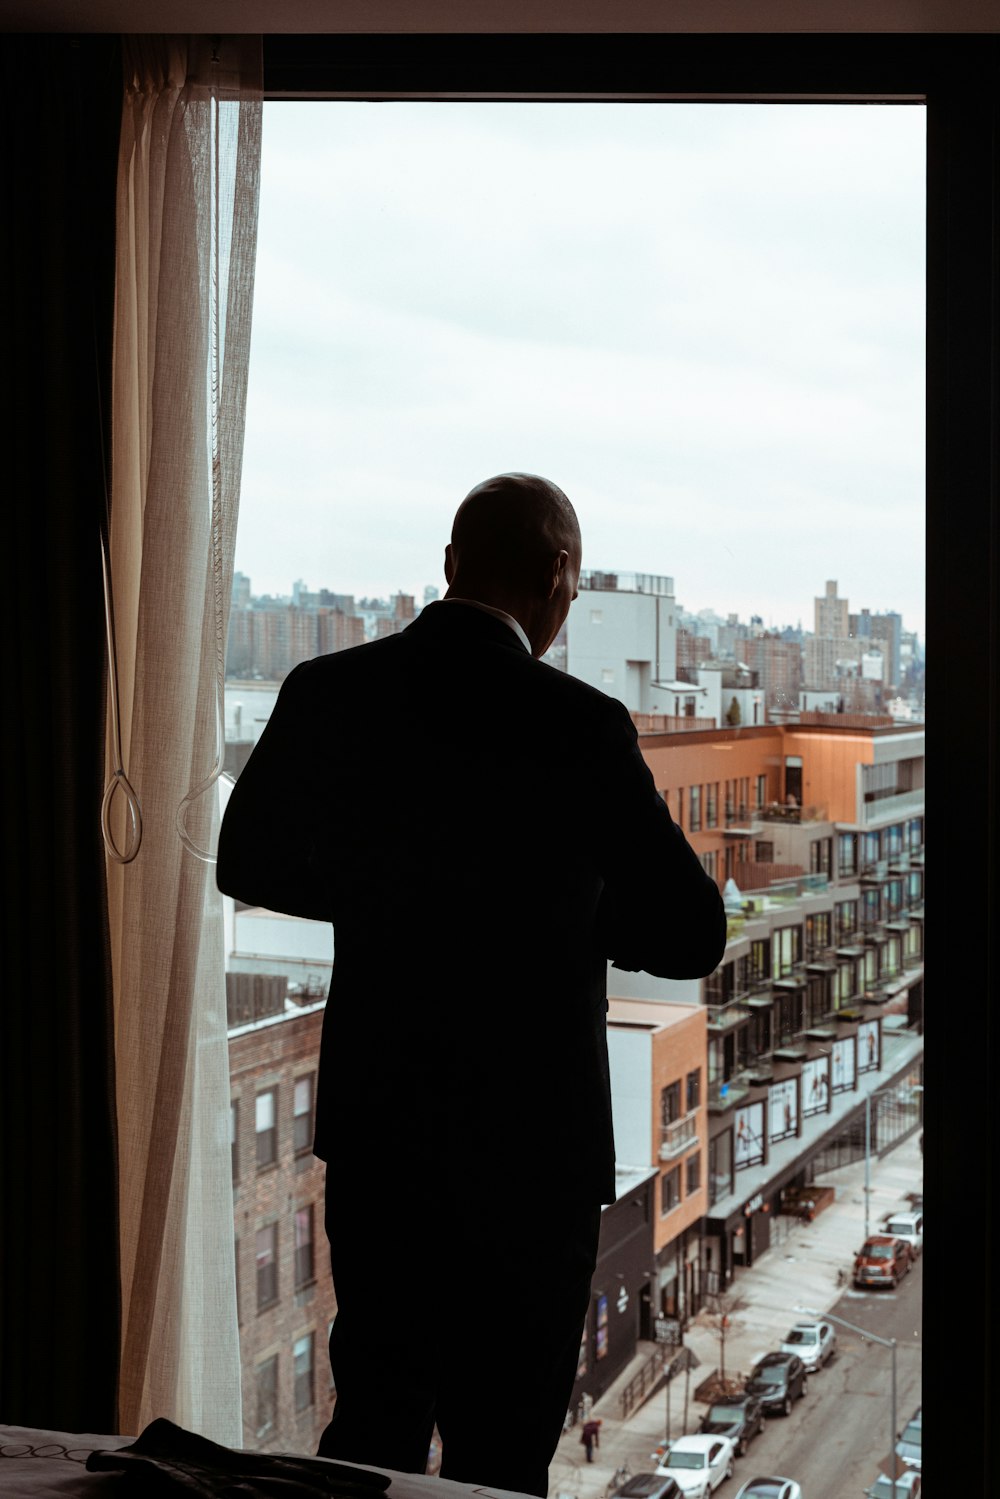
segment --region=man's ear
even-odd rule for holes
[[[450,587],[455,571],[453,553],[451,543],[446,545],[445,551],[444,572],[446,582]]]
[[[550,574],[548,579],[549,585],[547,598],[552,599],[560,587],[565,570],[569,560],[569,553],[565,550],[561,550],[552,557]]]

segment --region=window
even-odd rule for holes
[[[707,829],[715,829],[718,825],[718,783],[708,783],[705,788],[706,795],[705,820]]]
[[[790,977],[794,966],[802,962],[802,926],[796,925],[777,929],[773,932],[771,938],[771,971],[774,978]]]
[[[614,684],[615,678],[615,674],[613,668],[604,667],[601,674],[603,686],[610,686]]]
[[[881,918],[881,908],[882,898],[880,886],[866,888],[862,891],[861,902],[861,916],[863,927],[870,928],[877,925]]]
[[[827,911],[814,913],[806,916],[805,929],[806,953],[807,957],[829,948],[831,944],[831,913]]]
[[[832,991],[832,973],[809,974],[807,986],[805,1023],[809,1028],[817,1025],[833,1010]]]
[[[701,1187],[701,1152],[697,1151],[686,1161],[686,1178],[685,1195],[689,1196]]]
[[[836,908],[837,920],[837,940],[842,941],[855,933],[858,925],[858,900],[849,900],[838,903]]]
[[[691,832],[697,832],[701,830],[701,786],[691,786],[689,793],[689,819]]]
[[[680,1203],[680,1166],[676,1166],[661,1177],[661,1216],[665,1216],[675,1209]]]
[[[299,1290],[313,1283],[315,1277],[314,1273],[313,1204],[295,1210],[294,1219],[294,1279],[295,1289]]]
[[[308,1074],[296,1079],[294,1083],[293,1122],[293,1144],[296,1155],[311,1153],[313,1138],[314,1074]]]
[[[918,817],[909,820],[907,824],[907,838],[908,848],[911,853],[919,851],[923,845],[923,818]]]
[[[306,1410],[314,1404],[314,1333],[310,1332],[293,1343],[294,1391],[294,1406],[297,1413]]]
[[[273,1429],[277,1421],[278,1359],[275,1354],[257,1366],[255,1379],[256,1389],[256,1437],[261,1438],[266,1437]]]
[[[869,869],[880,861],[881,854],[881,839],[878,831],[867,831],[862,836],[862,869]]]
[[[677,800],[676,804],[677,808],[676,820],[678,825],[683,828],[684,822],[684,788],[679,788],[677,792]]]
[[[733,1165],[732,1132],[728,1129],[711,1140],[709,1146],[709,1190],[710,1204],[713,1206],[733,1191]]]
[[[700,1102],[701,1068],[697,1068],[687,1074],[686,1083],[686,1106],[689,1113],[699,1106]]]
[[[770,979],[771,967],[770,944],[766,938],[752,939],[750,950],[750,975],[751,981],[755,986],[764,983]]]
[[[715,850],[712,850],[705,853],[701,856],[701,862],[705,871],[712,879],[716,879],[717,857]]]
[[[838,960],[836,979],[836,1008],[841,1009],[849,1006],[850,1001],[856,997],[858,992],[857,979],[857,966],[855,960],[850,958]]]
[[[772,840],[758,840],[756,844],[756,861],[762,863],[774,863],[774,845]]]
[[[837,840],[838,852],[838,877],[843,878],[855,876],[858,871],[857,846],[857,835],[853,833],[840,833]]]
[[[890,860],[899,858],[903,853],[904,831],[902,824],[889,826],[885,831],[886,858]]]
[[[757,775],[755,782],[755,808],[758,810],[763,809],[766,804],[767,786],[767,779],[766,775]]]
[[[680,1081],[676,1081],[661,1089],[661,1125],[666,1126],[677,1121],[681,1116],[681,1086]]]
[[[277,1223],[272,1223],[256,1231],[256,1242],[257,1311],[262,1311],[275,1304],[278,1298],[277,1229]]]
[[[832,839],[828,837],[810,841],[810,874],[824,874],[830,877],[832,872]]]
[[[255,1101],[256,1161],[258,1170],[277,1164],[276,1090],[272,1089],[257,1094]]]
[[[234,1185],[239,1179],[239,1101],[234,1099],[231,1103],[231,1175]]]

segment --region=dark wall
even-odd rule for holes
[[[635,1354],[640,1331],[640,1312],[642,1293],[655,1277],[655,1259],[652,1228],[654,1180],[643,1183],[603,1210],[597,1263],[592,1283],[592,1295],[587,1321],[587,1370],[575,1383],[573,1398],[574,1408],[585,1391],[596,1400],[609,1388]],[[607,1352],[602,1358],[597,1358],[599,1304],[602,1296],[607,1300]],[[624,1310],[618,1310],[621,1298]]]

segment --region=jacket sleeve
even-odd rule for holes
[[[331,905],[314,836],[322,812],[318,804],[324,788],[306,773],[304,749],[309,731],[306,661],[294,669],[284,681],[270,719],[231,792],[220,831],[216,878],[219,890],[251,905],[310,919],[331,921]]]
[[[673,820],[641,754],[635,727],[623,707],[615,703],[597,776],[598,805],[594,810],[599,829],[597,843],[604,886],[598,910],[598,928],[606,955],[617,968],[671,978],[701,977],[715,971],[725,951],[727,922],[720,892]]]

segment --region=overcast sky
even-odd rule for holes
[[[293,579],[361,596],[443,587],[442,556],[455,506],[480,479],[512,468],[545,474],[570,494],[582,521],[585,567],[670,574],[681,606],[813,627],[813,597],[834,577],[853,608],[896,609],[923,635],[924,113],[920,107],[357,103],[266,103],[257,275],[237,567],[251,576],[254,592],[290,593]]]

